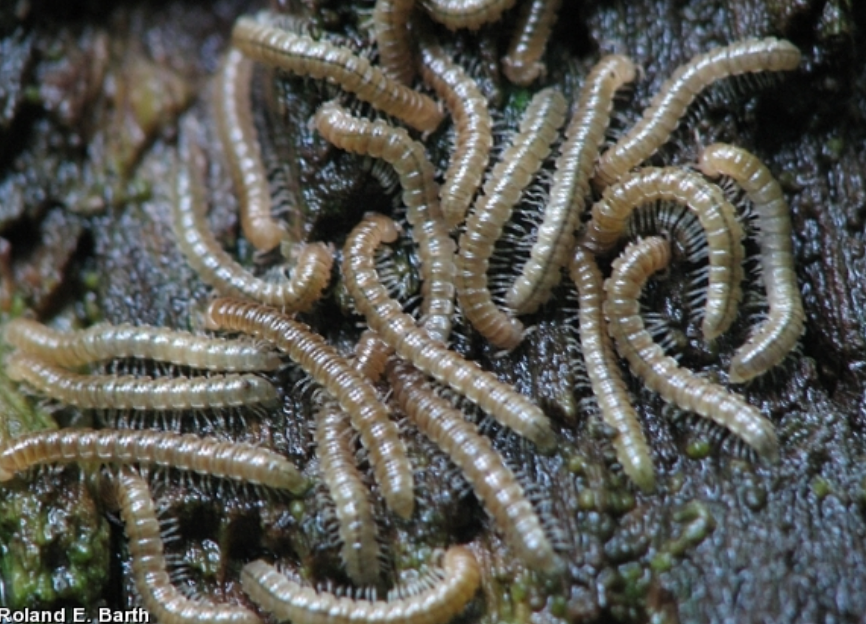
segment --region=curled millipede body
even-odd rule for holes
[[[241,296],[283,308],[302,311],[308,310],[318,298],[330,279],[333,257],[327,246],[321,243],[304,246],[290,280],[286,282],[273,283],[257,278],[241,266],[224,251],[209,229],[206,219],[202,184],[194,162],[200,153],[191,140],[183,140],[179,149],[180,161],[176,173],[175,195],[173,205],[173,227],[178,243],[188,262],[202,280],[217,289],[220,293]]]
[[[441,581],[430,588],[405,598],[389,601],[369,601],[337,596],[327,592],[320,592],[292,581],[269,564],[260,560],[249,563],[242,569],[241,580],[243,589],[255,603],[281,620],[290,620],[296,624],[445,624],[461,612],[477,591],[481,575],[477,561],[469,549],[461,546],[453,546],[445,552]]]
[[[579,318],[581,346],[588,376],[605,422],[617,431],[613,443],[618,459],[627,475],[646,492],[655,488],[655,476],[651,455],[637,415],[629,399],[626,387],[620,373],[606,329],[602,308],[603,294],[602,276],[592,255],[582,247],[576,246],[570,268],[570,273],[579,293]]]
[[[347,240],[343,256],[343,274],[345,282],[358,310],[365,316],[370,327],[403,358],[412,362],[416,367],[465,396],[498,421],[531,440],[543,451],[552,451],[556,442],[548,420],[541,410],[526,398],[488,372],[441,345],[416,326],[411,316],[403,312],[398,302],[390,298],[378,279],[373,255],[380,242],[393,242],[399,233],[393,221],[383,215],[369,214],[352,232]]]
[[[509,9],[515,4],[516,0],[422,0],[423,6],[434,20],[444,25],[451,30],[466,29],[476,30],[486,23],[497,21],[503,12]]]
[[[744,250],[742,245],[743,229],[737,219],[735,210],[718,187],[696,174],[675,168],[644,168],[628,174],[621,180],[606,189],[602,198],[593,207],[591,220],[580,243],[596,254],[607,252],[613,247],[625,229],[626,221],[633,210],[640,205],[658,201],[672,201],[686,206],[697,215],[705,232],[709,249],[709,281],[706,306],[702,326],[703,335],[709,340],[717,337],[727,329],[736,317],[738,304],[741,298],[742,265]]]
[[[678,68],[662,86],[645,110],[641,119],[612,147],[602,155],[593,180],[597,187],[604,188],[621,177],[629,170],[644,161],[666,142],[679,123],[683,115],[698,93],[714,82],[732,76],[755,72],[793,70],[800,64],[801,52],[790,42],[773,38],[744,40],[700,54]]]
[[[685,410],[692,411],[725,427],[752,447],[763,457],[773,461],[778,461],[778,444],[773,424],[741,397],[680,367],[673,358],[665,355],[646,330],[640,315],[639,297],[644,284],[651,274],[666,267],[670,260],[670,245],[662,238],[651,237],[630,245],[614,262],[612,275],[603,285],[607,295],[604,305],[604,312],[609,324],[609,331],[616,343],[617,352],[629,362],[632,372],[643,380],[647,387],[661,395],[663,399]]]
[[[207,314],[207,321],[210,327],[248,333],[272,342],[277,348],[286,353],[334,398],[350,417],[354,428],[360,433],[361,442],[368,451],[377,481],[390,508],[404,518],[410,517],[414,506],[413,476],[404,445],[396,426],[389,418],[388,410],[379,400],[370,382],[358,373],[319,335],[312,332],[309,327],[269,307],[232,299],[217,299],[210,304]]]
[[[457,293],[462,311],[475,328],[493,344],[504,349],[513,349],[523,338],[523,327],[521,323],[499,309],[493,301],[488,285],[487,270],[496,240],[501,237],[503,228],[520,196],[549,153],[551,144],[564,120],[567,106],[565,99],[559,91],[549,88],[537,93],[532,99],[521,120],[519,130],[503,153],[484,184],[483,190],[467,220],[465,231],[460,237],[457,261]]]
[[[422,144],[411,139],[405,129],[393,127],[382,121],[370,121],[353,116],[335,103],[329,102],[322,106],[315,116],[317,130],[329,141],[341,149],[382,159],[392,165],[399,176],[403,190],[402,198],[407,208],[407,219],[412,227],[412,235],[418,246],[421,261],[422,289],[422,302],[421,311],[424,329],[435,339],[447,344],[454,308],[455,244],[449,235],[440,210],[437,185],[434,179],[435,169],[427,157]]]
[[[558,156],[549,199],[530,257],[506,295],[506,304],[517,314],[532,313],[549,298],[551,290],[560,280],[561,268],[567,264],[569,254],[574,245],[574,233],[584,209],[585,198],[589,192],[589,180],[609,119],[614,94],[622,85],[632,81],[635,75],[635,66],[629,58],[618,55],[609,55],[599,61],[588,76],[580,94],[576,110],[565,131],[566,138]]]
[[[503,72],[510,81],[524,87],[546,73],[546,67],[540,60],[543,55],[560,7],[563,0],[529,0],[522,8],[518,23],[507,53],[502,60]]]
[[[769,303],[769,317],[735,353],[730,366],[730,381],[740,383],[762,374],[780,362],[794,346],[804,330],[804,311],[794,268],[792,233],[788,207],[778,183],[759,159],[745,150],[725,144],[714,144],[704,149],[699,165],[706,176],[725,175],[733,178],[745,191],[755,208],[758,218],[758,237],[763,278]]]
[[[253,59],[299,75],[326,80],[339,86],[386,113],[396,117],[422,132],[433,131],[439,124],[443,115],[437,104],[428,97],[391,79],[366,59],[356,55],[349,49],[333,45],[325,41],[315,41],[309,37],[257,22],[250,18],[242,17],[235,22],[231,42],[245,54]]]
[[[8,357],[7,374],[11,380],[27,382],[41,393],[61,402],[85,409],[106,409],[150,411],[213,409],[251,405],[275,406],[279,401],[279,395],[273,384],[263,378],[247,374],[235,374],[172,378],[159,378],[105,375],[84,375],[73,372],[19,351]]]
[[[442,213],[447,225],[453,229],[463,222],[466,213],[481,183],[483,173],[486,169],[493,140],[491,119],[486,99],[480,91],[475,81],[462,70],[438,44],[424,38],[421,43],[421,72],[423,78],[445,102],[452,115],[456,129],[456,145],[446,172],[440,193]]]
[[[92,462],[122,464],[151,464],[196,472],[201,474],[260,484],[277,489],[287,489],[296,494],[302,494],[308,487],[307,481],[289,460],[275,452],[245,443],[219,441],[190,434],[179,434],[171,432],[132,430],[114,430],[63,429],[29,433],[0,442],[0,481],[9,479],[16,473],[37,465],[60,462]]]
[[[160,527],[155,505],[146,482],[130,470],[124,470],[117,476],[116,495],[129,540],[132,574],[144,608],[162,624],[262,624],[262,620],[253,612],[239,605],[209,603],[185,597],[171,582],[167,567]]]
[[[373,19],[376,35],[376,41],[379,52],[379,61],[385,73],[404,85],[410,86],[415,74],[415,65],[412,59],[413,55],[410,41],[409,24],[409,18],[416,0],[376,0],[373,15]]]
[[[415,425],[428,437],[442,449],[462,472],[520,560],[532,569],[554,575],[562,565],[544,532],[541,522],[519,483],[500,455],[493,449],[488,439],[478,433],[476,426],[466,421],[461,413],[427,387],[424,377],[409,364],[393,359],[389,365],[388,376],[395,393],[396,400]]]
[[[265,251],[275,248],[288,234],[283,226],[271,216],[271,201],[267,175],[260,155],[260,149],[251,109],[250,88],[253,70],[253,62],[236,49],[230,48],[227,53],[218,76],[214,102],[217,131],[229,164],[235,188],[239,196],[241,224],[245,237],[259,250]]]
[[[354,583],[360,586],[376,584],[379,574],[379,547],[376,534],[376,525],[368,489],[354,463],[354,453],[351,443],[351,429],[349,419],[341,409],[326,402],[316,413],[315,441],[322,474],[335,505],[340,537],[342,541],[341,556],[347,573]]]
[[[212,338],[166,328],[125,324],[117,325],[97,325],[82,331],[66,333],[58,331],[30,319],[16,318],[7,325],[4,336],[7,342],[27,353],[62,367],[75,367],[111,359],[132,357],[171,363],[196,369],[216,371],[236,371],[275,370],[283,364],[278,354],[269,348],[246,341]]]
[[[361,335],[354,351],[353,365],[356,370],[373,383],[377,382],[384,372],[388,359],[393,352],[392,348],[386,343],[372,330],[366,329]]]

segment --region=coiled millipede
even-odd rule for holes
[[[782,361],[794,346],[804,330],[805,314],[794,268],[792,233],[788,207],[778,183],[758,158],[743,149],[724,144],[713,144],[703,150],[699,165],[704,174],[713,177],[724,175],[731,177],[742,187],[753,204],[757,214],[758,238],[763,279],[769,303],[769,314],[767,319],[735,353],[730,365],[730,380],[735,383],[744,382],[764,373]]]
[[[148,464],[192,471],[200,474],[260,484],[277,489],[287,489],[296,494],[302,494],[308,488],[308,482],[290,461],[278,453],[245,443],[214,440],[193,435],[159,431],[117,430],[63,429],[28,433],[0,442],[0,481],[9,480],[14,474],[35,466],[49,463],[88,462],[122,464]]]
[[[685,410],[692,411],[725,427],[770,461],[778,461],[779,455],[778,444],[773,424],[741,397],[682,368],[657,345],[645,329],[640,314],[639,297],[644,284],[651,274],[667,267],[670,260],[670,247],[668,242],[659,237],[651,237],[629,245],[614,262],[612,276],[605,281],[604,288],[607,294],[604,304],[604,312],[609,324],[609,333],[614,340],[619,354],[627,360],[633,373],[642,379],[648,388],[660,394],[662,398]]]
[[[358,310],[365,316],[370,327],[403,358],[410,361],[421,370],[465,396],[499,422],[534,442],[542,451],[549,452],[555,447],[556,440],[547,418],[540,409],[510,386],[501,382],[493,375],[432,339],[422,330],[416,326],[412,317],[403,312],[398,302],[390,298],[377,277],[373,255],[377,245],[395,241],[399,231],[393,221],[381,215],[368,214],[362,222],[354,228],[346,243],[342,270],[345,282]]]
[[[100,324],[78,332],[61,332],[29,319],[17,318],[7,324],[4,335],[6,342],[26,353],[53,364],[71,368],[112,359],[135,358],[165,362],[196,369],[215,371],[271,371],[280,367],[282,362],[277,352],[267,347],[243,340],[231,340],[202,336],[162,327]]]
[[[453,546],[444,553],[442,579],[431,588],[405,598],[387,601],[356,600],[326,592],[319,592],[289,579],[269,564],[260,560],[249,563],[242,569],[241,582],[244,590],[255,603],[282,620],[290,620],[296,624],[349,624],[355,622],[365,624],[445,624],[462,611],[477,591],[480,581],[480,572],[478,564],[470,550],[461,546]]]
[[[362,443],[369,454],[377,481],[390,508],[401,517],[410,518],[414,507],[413,478],[404,443],[400,438],[396,426],[389,418],[388,409],[380,402],[373,386],[317,334],[308,327],[269,307],[230,298],[216,299],[208,306],[207,321],[209,328],[244,332],[267,340],[283,351],[329,393],[350,416],[353,427],[359,432]]]
[[[422,286],[422,301],[421,312],[424,328],[431,337],[447,345],[454,307],[455,244],[448,234],[440,209],[438,197],[438,186],[434,180],[435,170],[426,155],[422,144],[411,139],[406,131],[381,121],[370,121],[353,116],[337,104],[330,102],[323,105],[316,114],[315,121],[318,131],[329,141],[341,149],[382,159],[392,165],[398,174],[403,190],[402,198],[407,208],[406,217],[412,227],[412,235],[417,244],[421,262]]]
[[[453,30],[465,28],[474,30],[479,28],[484,24],[498,20],[503,12],[508,10],[515,4],[516,0],[422,0],[422,4],[434,20]]]
[[[592,219],[587,225],[580,244],[598,255],[611,250],[624,231],[627,218],[636,207],[656,201],[672,201],[686,206],[697,215],[704,228],[709,248],[709,282],[702,328],[705,339],[710,340],[722,334],[736,318],[738,304],[742,295],[741,284],[743,277],[742,263],[744,255],[742,241],[744,234],[735,210],[718,187],[698,175],[685,170],[670,167],[666,168],[644,168],[628,174],[605,190],[602,198],[592,207]]]
[[[603,154],[598,164],[593,182],[600,189],[613,183],[653,154],[659,147],[665,143],[698,93],[714,82],[731,76],[764,71],[783,71],[796,69],[801,59],[800,51],[790,42],[770,37],[762,39],[749,39],[718,48],[697,56],[678,68],[663,85],[645,110],[641,119],[612,147]]]

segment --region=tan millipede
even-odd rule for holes
[[[557,16],[562,0],[529,0],[523,6],[507,53],[502,60],[503,72],[510,81],[521,86],[527,86],[540,76],[545,76],[546,70],[544,63],[540,62]]]
[[[241,226],[245,236],[258,250],[267,251],[277,246],[288,235],[283,226],[271,216],[271,198],[266,172],[260,156],[260,147],[251,109],[251,83],[254,63],[235,48],[229,48],[217,77],[214,102],[216,126],[238,196],[240,205]]]
[[[530,257],[506,295],[506,303],[516,314],[530,314],[549,298],[551,291],[560,281],[562,267],[568,263],[568,256],[574,245],[574,234],[585,206],[585,199],[589,193],[589,181],[609,119],[615,92],[635,77],[635,66],[627,56],[611,55],[602,58],[592,69],[581,90],[576,109],[565,131],[566,139],[560,149],[549,197]]]
[[[651,237],[629,245],[613,263],[613,272],[603,285],[607,295],[604,305],[604,312],[609,324],[608,328],[620,355],[627,360],[633,373],[642,379],[648,388],[660,394],[665,401],[673,403],[682,409],[694,412],[725,427],[753,448],[763,457],[774,462],[779,458],[778,443],[772,422],[761,415],[759,411],[740,396],[706,380],[680,367],[673,358],[665,355],[646,330],[640,315],[639,297],[644,284],[651,274],[667,267],[670,260],[670,245],[665,239]]]
[[[415,74],[415,65],[413,59],[413,52],[410,42],[409,17],[415,4],[415,0],[376,0],[373,15],[373,22],[375,29],[377,47],[379,51],[379,62],[385,74],[405,85],[410,87]]]
[[[161,327],[101,324],[76,332],[61,332],[29,319],[17,318],[7,324],[4,336],[7,343],[29,354],[62,367],[74,367],[117,358],[139,358],[171,363],[196,369],[233,372],[238,371],[275,370],[282,365],[279,354],[268,347],[247,341],[219,339]]]
[[[172,411],[203,409],[216,409],[256,404],[271,407],[279,403],[279,395],[273,384],[263,378],[248,374],[233,374],[191,377],[163,378],[105,375],[84,375],[72,372],[36,357],[17,351],[7,358],[6,371],[10,379],[25,382],[50,398],[84,409],[98,409]]]
[[[486,23],[497,21],[503,12],[508,10],[515,4],[516,0],[422,0],[422,4],[431,17],[451,30],[464,29],[476,30]]]
[[[413,476],[404,445],[396,426],[389,418],[388,409],[380,402],[373,386],[328,344],[322,336],[311,331],[309,327],[269,307],[228,298],[212,301],[207,310],[207,323],[210,328],[244,332],[272,342],[279,350],[283,351],[329,393],[350,416],[353,427],[359,432],[362,444],[367,449],[376,479],[390,508],[403,518],[410,518],[414,507]]]
[[[697,215],[705,231],[709,250],[709,283],[702,329],[705,339],[711,340],[723,333],[736,317],[738,304],[742,296],[741,285],[743,277],[743,229],[737,219],[735,210],[718,187],[695,173],[675,168],[643,168],[625,175],[621,180],[606,189],[602,198],[593,206],[592,215],[580,243],[597,255],[611,250],[625,229],[626,221],[633,210],[640,205],[657,201],[672,201],[686,206]]]
[[[744,190],[756,209],[762,274],[769,304],[769,314],[767,319],[734,354],[729,371],[730,380],[735,383],[742,383],[764,373],[782,361],[794,346],[804,330],[804,310],[794,267],[792,231],[788,207],[779,184],[765,165],[755,156],[743,149],[724,144],[714,144],[704,149],[700,159],[701,171],[710,178],[724,175],[732,177]]]
[[[599,161],[593,182],[600,189],[608,186],[648,158],[666,141],[678,125],[682,117],[699,92],[718,80],[747,73],[793,70],[800,64],[801,52],[790,42],[770,37],[762,39],[746,39],[696,56],[687,63],[678,67],[653,98],[640,120],[613,146],[604,153]]]
[[[469,549],[462,546],[452,546],[444,554],[442,580],[432,587],[409,597],[388,601],[357,600],[305,587],[289,579],[270,564],[260,560],[246,564],[241,573],[241,585],[251,600],[280,620],[290,620],[295,624],[445,624],[461,612],[477,591],[481,574],[477,561]]]
[[[412,317],[402,311],[400,304],[389,296],[379,280],[375,268],[374,253],[377,245],[395,241],[399,231],[393,221],[383,215],[368,214],[349,236],[344,249],[342,270],[345,282],[358,310],[366,317],[369,326],[403,358],[413,362],[416,367],[465,396],[499,422],[531,440],[544,452],[551,451],[555,446],[556,440],[547,418],[539,408],[510,386],[501,382],[493,375],[432,339],[414,323]]]
[[[316,412],[316,426],[314,438],[322,476],[334,502],[342,544],[340,552],[346,571],[353,582],[359,586],[371,586],[377,583],[379,575],[379,545],[377,539],[377,532],[369,490],[355,464],[355,454],[352,445],[352,431],[348,417],[340,408],[326,401]]]
[[[313,244],[305,246],[288,282],[270,282],[257,278],[235,261],[220,245],[208,227],[205,212],[204,192],[196,161],[201,154],[200,150],[190,138],[181,141],[179,152],[180,160],[176,172],[175,196],[173,203],[173,228],[179,246],[190,265],[204,282],[212,286],[221,293],[244,297],[294,311],[306,311],[318,298],[330,279],[333,256],[325,244]]]
[[[36,465],[51,463],[90,462],[121,464],[150,464],[195,472],[200,474],[260,484],[277,489],[286,489],[300,495],[308,488],[308,482],[290,461],[278,453],[246,443],[228,442],[171,432],[136,430],[120,430],[63,429],[28,433],[0,442],[0,481],[8,480],[15,474]]]
[[[455,244],[449,235],[441,213],[438,197],[438,186],[434,180],[435,170],[428,158],[421,143],[411,139],[404,129],[394,127],[382,121],[370,121],[353,116],[333,101],[321,106],[315,117],[316,127],[326,139],[341,149],[382,159],[394,167],[403,188],[402,199],[407,208],[407,219],[412,227],[412,236],[417,244],[421,262],[422,290],[421,313],[425,330],[435,339],[447,344],[454,308]]]
[[[620,372],[607,331],[602,308],[604,295],[602,275],[592,255],[580,246],[575,247],[569,273],[579,292],[579,321],[581,346],[588,376],[605,422],[617,432],[613,442],[617,457],[627,475],[644,491],[652,491],[655,486],[655,474],[650,450]]]
[[[432,391],[421,374],[408,362],[392,359],[388,366],[388,376],[396,401],[417,427],[444,451],[461,471],[519,559],[532,569],[551,575],[558,573],[562,567],[562,562],[554,552],[536,513],[518,481],[499,454],[492,447],[488,439],[478,433],[476,426],[466,421],[462,413]]]
[[[358,56],[348,49],[258,22],[248,17],[241,17],[235,22],[231,43],[252,59],[303,76],[326,80],[341,87],[386,113],[396,117],[422,132],[433,131],[442,120],[443,114],[437,104],[428,97],[403,85],[387,76],[365,58]]]
[[[457,293],[462,311],[475,329],[496,346],[505,349],[513,349],[523,339],[523,327],[521,323],[498,308],[493,301],[488,285],[487,270],[496,240],[501,237],[503,229],[522,193],[550,151],[552,142],[565,118],[567,102],[560,92],[551,87],[535,94],[522,117],[518,133],[513,137],[511,145],[504,151],[483,186],[483,194],[477,200],[467,220],[464,233],[460,237],[457,261]]]
[[[456,130],[455,148],[444,176],[444,182],[440,190],[441,208],[446,224],[453,229],[463,222],[466,213],[479,187],[488,163],[492,141],[492,125],[486,98],[480,91],[475,81],[458,65],[452,61],[442,48],[428,37],[422,37],[420,51],[421,74],[425,82],[431,86],[445,103],[451,113]]]
[[[371,382],[377,382],[384,372],[389,357],[393,353],[393,349],[378,336],[374,330],[366,329],[361,335],[355,347],[353,365],[355,369]]]
[[[253,612],[239,605],[210,603],[186,597],[171,582],[167,567],[162,536],[154,502],[147,484],[144,479],[127,469],[120,472],[116,479],[116,495],[129,540],[129,548],[133,578],[144,608],[162,624],[262,624],[262,620]]]

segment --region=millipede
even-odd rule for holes
[[[239,605],[210,603],[186,597],[172,582],[167,567],[162,536],[154,502],[148,486],[144,479],[127,469],[120,472],[115,481],[116,496],[129,541],[132,575],[144,608],[162,624],[262,624],[262,620],[252,611]]]
[[[804,310],[794,267],[792,232],[788,207],[779,184],[765,165],[755,156],[743,149],[724,144],[714,144],[704,148],[699,165],[703,173],[710,177],[725,175],[735,180],[742,187],[753,204],[757,214],[758,238],[763,279],[769,303],[768,318],[735,353],[729,368],[729,379],[735,383],[742,383],[766,372],[785,358],[804,331]]]
[[[260,156],[260,147],[251,109],[251,85],[254,63],[235,48],[229,48],[217,77],[214,104],[217,131],[226,157],[240,204],[240,220],[243,233],[253,246],[262,251],[267,251],[277,246],[288,234],[279,221],[273,219],[269,186],[266,172]]]
[[[370,493],[354,463],[355,454],[351,444],[351,430],[349,418],[339,407],[324,402],[315,415],[316,426],[314,438],[322,476],[334,502],[342,545],[340,554],[347,573],[355,584],[361,586],[375,585],[379,576],[379,544]]]
[[[510,81],[518,85],[527,86],[541,76],[546,75],[546,67],[540,60],[543,55],[560,7],[563,0],[530,0],[522,6],[515,32],[509,45],[508,51],[502,60],[503,72]]]
[[[487,166],[493,141],[491,119],[486,99],[480,91],[477,84],[460,66],[453,62],[441,47],[427,36],[421,38],[420,61],[422,77],[445,102],[451,113],[456,131],[455,148],[444,176],[444,182],[440,190],[441,209],[447,225],[453,229],[462,223],[482,180],[483,173]]]
[[[377,481],[390,508],[403,518],[410,518],[414,507],[413,476],[404,445],[385,405],[380,402],[373,386],[328,344],[322,336],[311,331],[309,327],[292,319],[273,308],[227,297],[212,301],[207,310],[207,323],[210,328],[244,332],[267,340],[284,352],[330,394],[350,417],[353,427],[359,432],[362,443],[369,454]]]
[[[402,197],[407,209],[406,217],[412,228],[413,238],[417,244],[421,263],[422,287],[422,300],[421,313],[425,330],[435,339],[447,345],[454,308],[455,245],[448,233],[440,208],[434,167],[427,157],[422,144],[410,138],[406,130],[394,127],[382,121],[371,121],[352,116],[335,102],[328,102],[321,107],[315,117],[316,127],[323,137],[341,149],[382,159],[392,165],[399,176],[403,192]]]
[[[308,482],[290,461],[278,453],[246,443],[214,440],[191,434],[157,431],[99,429],[62,429],[28,433],[0,442],[0,481],[9,480],[16,474],[37,465],[52,463],[91,462],[118,464],[150,464],[195,472],[200,474],[259,484],[276,489],[286,489],[295,494],[302,494],[308,488]]]
[[[410,42],[409,19],[415,4],[415,0],[376,0],[373,13],[373,21],[377,46],[379,53],[379,62],[385,74],[407,86],[411,86],[415,73],[415,64],[413,60],[413,51]]]
[[[16,318],[6,326],[4,337],[7,343],[26,353],[61,367],[75,367],[118,358],[136,358],[170,363],[195,369],[230,372],[243,371],[271,371],[280,367],[282,362],[277,352],[268,347],[247,341],[219,339],[161,327],[100,324],[81,331],[61,332],[30,319]]]
[[[501,17],[502,13],[514,6],[516,0],[422,0],[422,4],[425,9],[434,20],[444,25],[450,30],[465,29],[476,30],[486,23],[495,22]]]
[[[354,349],[354,358],[352,364],[356,370],[373,383],[377,382],[384,372],[389,357],[393,354],[393,349],[378,336],[374,330],[366,329],[361,335]]]
[[[705,338],[710,341],[722,334],[736,318],[738,304],[742,295],[741,284],[743,277],[742,263],[744,255],[742,241],[744,233],[733,206],[729,203],[720,189],[697,174],[676,168],[643,168],[630,173],[606,189],[602,197],[592,208],[592,218],[579,242],[595,254],[601,254],[611,250],[624,231],[627,218],[637,206],[658,201],[671,201],[686,206],[697,215],[704,229],[709,249],[709,282],[702,330]]]
[[[665,355],[646,330],[640,315],[639,297],[644,284],[650,275],[667,267],[670,260],[670,245],[665,239],[650,237],[628,245],[623,253],[613,261],[611,277],[606,280],[604,286],[607,297],[604,303],[604,313],[609,323],[608,330],[620,355],[628,361],[632,372],[642,380],[649,389],[660,394],[665,401],[709,419],[726,428],[748,444],[761,456],[773,462],[779,461],[778,443],[772,422],[762,416],[758,410],[739,396],[680,367],[673,358]]]
[[[614,93],[624,85],[634,80],[636,69],[630,58],[619,55],[609,55],[602,58],[591,71],[582,88],[575,112],[565,130],[566,139],[560,149],[549,197],[530,257],[506,295],[506,305],[517,314],[532,313],[549,298],[551,290],[560,280],[561,270],[568,262],[568,255],[574,246],[574,233],[584,209],[585,198],[589,192],[589,181],[610,116]]]
[[[477,200],[466,222],[465,232],[460,236],[457,260],[457,296],[464,314],[476,330],[496,346],[505,349],[513,349],[523,339],[523,327],[521,323],[497,307],[492,298],[488,285],[487,270],[496,240],[501,237],[504,225],[508,221],[514,206],[550,151],[552,142],[564,120],[567,106],[566,100],[558,90],[549,87],[534,95],[523,115],[518,131],[500,157],[484,184],[483,193]]]
[[[626,387],[619,370],[607,332],[602,308],[603,294],[603,282],[601,273],[591,253],[576,245],[570,266],[570,275],[578,290],[580,340],[587,373],[602,414],[603,420],[616,431],[613,443],[618,459],[627,475],[643,490],[650,491],[655,488],[655,476],[651,454],[635,410],[630,401]]]
[[[699,55],[677,68],[670,78],[665,82],[644,111],[642,118],[613,146],[603,154],[598,164],[593,182],[599,188],[604,188],[620,178],[628,171],[650,157],[666,141],[678,125],[682,117],[699,92],[718,80],[747,73],[794,70],[800,65],[801,55],[797,47],[788,41],[770,37],[762,39],[749,39],[718,48]]]
[[[435,130],[443,118],[443,113],[432,99],[391,79],[366,59],[355,54],[349,49],[331,44],[326,41],[316,41],[305,35],[297,34],[264,24],[247,17],[241,17],[235,23],[232,35],[232,44],[254,60],[303,76],[326,80],[337,85],[384,112],[398,118],[419,131],[428,132]]]
[[[223,294],[241,296],[286,309],[305,311],[318,299],[330,279],[333,257],[325,244],[309,244],[304,246],[289,281],[270,282],[257,278],[235,261],[220,245],[209,228],[206,219],[202,183],[196,161],[202,153],[190,138],[181,142],[179,151],[180,161],[176,168],[173,208],[173,227],[178,244],[190,265],[201,279]]]
[[[365,316],[370,327],[403,358],[412,361],[416,367],[465,396],[499,422],[534,442],[545,453],[555,448],[556,440],[547,418],[539,408],[507,384],[501,382],[493,375],[432,339],[421,329],[416,326],[411,316],[403,312],[399,303],[388,296],[387,292],[378,280],[373,255],[379,244],[396,241],[398,233],[396,225],[390,218],[377,214],[368,214],[351,232],[344,247],[342,272],[347,287],[359,312]]]
[[[478,564],[470,549],[462,546],[452,546],[444,554],[441,581],[430,588],[404,598],[387,601],[358,600],[303,586],[281,574],[275,567],[260,559],[244,566],[241,573],[241,585],[252,601],[281,620],[290,620],[297,624],[445,624],[461,612],[476,593],[482,578]]]
[[[533,569],[552,576],[561,571],[562,563],[555,553],[538,517],[517,479],[501,457],[492,447],[488,439],[478,433],[476,426],[466,421],[462,414],[428,387],[423,376],[408,363],[392,359],[388,367],[388,376],[396,401],[417,427],[444,451],[464,475],[496,524],[504,533],[510,546],[521,561]]]
[[[273,384],[264,378],[249,374],[232,374],[190,377],[164,378],[106,375],[84,375],[69,371],[37,357],[17,351],[7,358],[6,371],[10,379],[24,382],[53,399],[84,409],[110,410],[171,411],[210,409],[256,405],[272,407],[279,403],[279,394]]]

